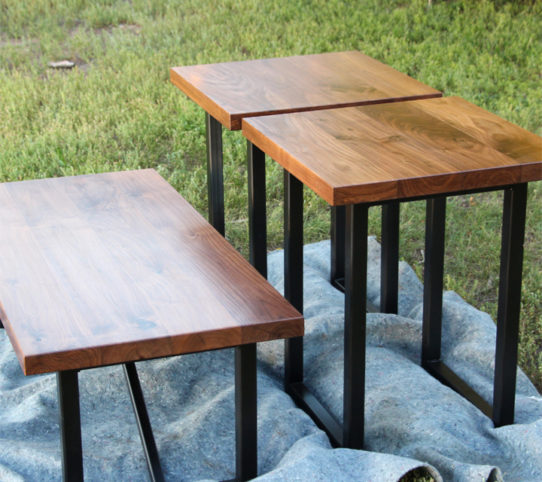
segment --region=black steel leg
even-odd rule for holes
[[[491,406],[475,391],[446,365],[441,359],[442,306],[445,233],[446,197],[439,197],[427,201],[424,276],[424,294],[421,361],[424,368],[438,380],[452,388],[476,406],[485,414],[491,418],[492,411]]]
[[[445,239],[446,197],[438,197],[427,201],[426,210],[425,261],[424,268],[424,291],[422,337],[422,367],[428,362],[440,361],[441,355],[442,302],[443,286],[443,274]]]
[[[135,363],[131,362],[123,365],[123,367],[137,424],[145,455],[150,476],[153,482],[163,481],[164,479],[159,459],[158,452],[153,434],[149,417],[146,408],[143,394],[136,368]]]
[[[57,372],[57,381],[59,408],[59,415],[61,438],[62,456],[63,480],[72,482],[83,481],[83,466],[81,432],[78,379],[78,372],[74,371]]]
[[[223,161],[222,136],[222,125],[214,118],[206,112],[206,134],[207,156],[207,169],[209,222],[218,232],[224,236],[225,232],[224,209]]]
[[[368,207],[361,204],[346,207],[345,280],[345,322],[344,345],[344,401],[343,424],[343,447],[359,449],[363,447],[364,433],[364,413],[366,330],[367,255],[368,213]]]
[[[500,278],[497,323],[497,332],[493,408],[493,421],[496,427],[513,423],[514,419],[518,342],[522,273],[523,251],[527,194],[527,184],[521,184],[505,190],[502,235]]]
[[[248,480],[257,477],[257,398],[256,353],[256,343],[235,347],[235,406],[236,428],[236,480]]]
[[[367,206],[356,206],[347,208],[351,210],[349,230],[350,240],[347,245],[348,254],[347,282],[345,328],[344,421],[341,425],[303,383],[303,337],[288,339],[285,345],[285,390],[329,437],[333,446],[342,446],[359,449],[363,443],[365,350],[366,283],[367,261]],[[285,249],[284,253],[285,271],[285,296],[301,313],[303,310],[303,198],[302,183],[285,171]],[[344,245],[338,250],[344,256]],[[343,222],[342,240],[345,239]],[[344,261],[339,264],[344,270]]]
[[[284,294],[285,298],[299,311],[303,313],[303,184],[292,175],[284,170]],[[285,340],[285,386],[287,390],[289,385],[303,380],[303,337],[296,337]]]
[[[267,242],[266,219],[266,190],[265,167],[265,156],[264,152],[247,140],[248,184],[249,208],[249,258],[250,262],[262,275],[267,278]]]
[[[344,250],[345,244],[345,206],[331,206],[331,260],[330,281],[332,285],[344,292],[345,262],[345,254]]]
[[[398,314],[398,280],[399,258],[399,218],[400,204],[397,202],[382,205],[382,242],[381,265],[381,289],[380,312]]]
[[[302,313],[303,309],[303,184],[296,178],[284,170],[284,277],[285,283],[284,288],[285,298]],[[321,429],[326,432],[333,446],[342,446],[342,427],[303,383],[304,370],[303,361],[303,336],[285,340],[285,372],[284,381],[285,391],[293,398],[297,405],[305,411]]]

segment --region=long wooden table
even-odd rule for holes
[[[171,68],[171,81],[201,107],[206,111],[209,212],[210,223],[221,233],[225,233],[221,125],[232,130],[240,130],[242,118],[379,103],[386,103],[417,99],[440,97],[440,92],[360,52],[349,51],[310,55],[177,67]],[[249,224],[250,250],[250,261],[265,277],[267,270],[266,218],[265,197],[265,156],[255,145],[248,143],[248,181],[250,205],[259,213],[249,218],[257,222]],[[382,243],[383,249],[381,310],[385,312],[397,312],[399,205],[390,203],[383,210]],[[332,207],[331,252],[331,282],[341,288],[344,280],[344,236],[345,212],[343,206]]]
[[[496,426],[513,423],[526,198],[528,182],[542,179],[542,138],[535,135],[457,97],[450,97],[243,119],[243,133],[249,141],[262,150],[285,169],[285,297],[301,310],[303,303],[302,267],[303,253],[303,184],[334,206],[346,205],[346,226],[344,411],[342,424],[336,421],[303,384],[302,350],[298,350],[295,357],[287,358],[286,382],[287,390],[327,432],[335,444],[353,448],[362,448],[364,427],[365,329],[366,313],[367,212],[370,205],[427,198],[423,328],[421,357],[423,367],[466,397],[492,418]],[[489,404],[447,367],[441,357],[441,330],[445,218],[446,196],[488,190],[505,190],[504,204],[494,391],[493,404]]]
[[[57,371],[65,480],[83,480],[77,370],[123,363],[152,479],[159,480],[163,477],[134,361],[232,347],[236,347],[237,476],[241,479],[256,477],[256,342],[302,336],[304,332],[302,316],[210,225],[164,180],[153,169],[0,184],[0,317],[26,375]]]

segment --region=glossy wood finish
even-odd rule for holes
[[[303,318],[277,291],[164,180],[153,170],[135,171],[0,184],[0,283],[1,317],[25,374],[85,368],[227,347],[281,338],[303,335]]]
[[[171,81],[188,96],[227,128],[233,130],[241,129],[241,118],[273,114],[396,101],[412,98],[441,97],[441,93],[392,68],[357,51],[341,52],[213,64],[175,67],[170,70]]]
[[[531,133],[457,97],[415,101],[243,119],[243,133],[247,138],[330,204],[339,205],[400,199],[514,184],[542,179],[542,138]]]

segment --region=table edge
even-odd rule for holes
[[[332,206],[366,203],[373,203],[437,195],[445,195],[466,190],[482,189],[542,180],[542,175],[536,175],[537,170],[542,174],[542,161],[536,161],[528,163],[517,164],[465,171],[452,172],[421,177],[379,181],[363,185],[362,192],[355,195],[348,194],[350,189],[357,188],[355,184],[348,186],[335,187],[327,182],[316,173],[299,162],[296,158],[274,142],[266,137],[247,120],[243,121],[243,135],[266,154]],[[424,183],[429,180],[434,184],[433,188],[421,194],[412,184]],[[540,165],[540,170],[535,168]]]
[[[175,336],[164,336],[151,339],[81,348],[63,350],[44,354],[30,354],[18,356],[20,365],[25,375],[31,375],[70,370],[79,370],[168,357],[229,348],[242,345],[295,337],[304,336],[304,318],[300,315],[299,317],[276,320],[269,322],[246,326],[236,326],[194,334],[183,334]],[[118,347],[131,347],[134,356],[118,356]],[[217,342],[217,338],[225,337],[229,340],[226,344]],[[96,362],[96,349],[101,353],[100,361]],[[189,350],[182,349],[184,345],[190,346]]]

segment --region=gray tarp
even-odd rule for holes
[[[399,315],[368,314],[367,324],[366,425],[366,451],[332,449],[324,435],[281,389],[283,342],[271,342],[259,345],[258,398],[258,429],[259,469],[262,480],[358,480],[395,481],[412,469],[423,466],[436,480],[542,480],[542,398],[522,372],[518,372],[515,425],[494,429],[490,420],[454,392],[439,383],[420,368],[421,310],[422,286],[410,267],[401,263]],[[222,479],[234,476],[233,351],[219,351],[137,363],[167,480]],[[60,476],[60,455],[55,375],[24,377],[3,329],[0,333],[0,480],[58,480]],[[147,472],[121,367],[87,370],[80,373],[82,424],[86,480],[147,480]],[[337,417],[342,417],[342,337],[343,295],[329,285],[329,242],[305,246],[305,307],[306,325],[305,352],[306,382]],[[450,291],[444,297],[443,355],[447,363],[487,399],[492,398],[492,386],[495,326],[489,316],[473,308]],[[380,246],[370,238],[368,293],[371,302],[378,304]],[[282,290],[282,251],[269,255],[269,281]]]

